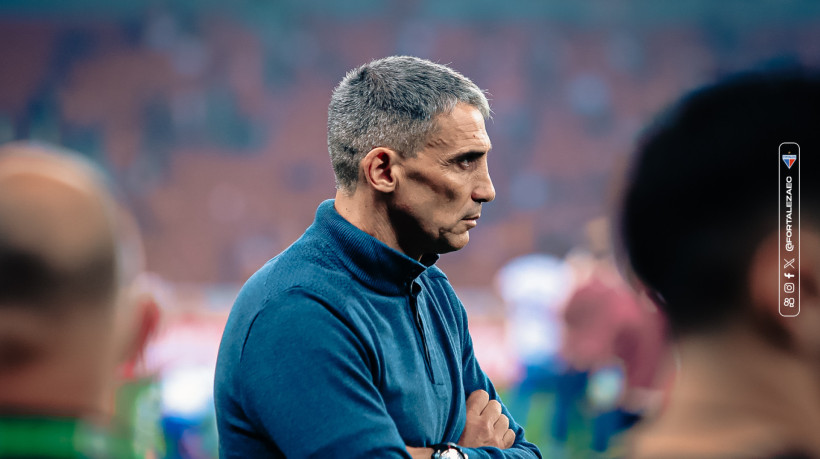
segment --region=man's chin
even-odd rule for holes
[[[437,253],[441,254],[446,253],[457,251],[465,247],[469,241],[469,235],[466,231],[464,234],[459,235],[448,238],[440,243],[437,248]]]

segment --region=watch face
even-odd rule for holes
[[[460,447],[454,443],[449,443],[449,442],[431,446],[434,450],[432,457],[434,459],[468,459],[468,455],[462,451]]]

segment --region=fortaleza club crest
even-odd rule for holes
[[[795,162],[798,156],[794,155],[790,155],[784,154],[783,156],[782,154],[782,159],[790,170],[792,166]]]

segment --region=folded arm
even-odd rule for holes
[[[474,354],[472,340],[467,329],[466,313],[462,312],[463,327],[465,331],[462,344],[463,354],[463,381],[465,394],[469,394],[467,401],[467,421],[461,439],[468,435],[465,451],[471,459],[498,458],[542,458],[537,446],[525,440],[523,427],[517,424],[501,401],[492,383],[480,367]],[[481,406],[482,413],[475,412]],[[483,415],[489,409],[489,414]]]
[[[320,300],[303,293],[290,295],[285,304],[262,310],[255,319],[246,339],[240,363],[242,404],[250,421],[261,435],[267,436],[287,457],[410,457],[402,439],[373,381],[369,370],[372,359],[351,326],[341,317],[322,305]]]

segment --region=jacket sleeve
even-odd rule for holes
[[[515,432],[515,441],[512,447],[507,449],[501,449],[493,447],[465,448],[465,452],[469,455],[469,459],[500,458],[542,458],[541,454],[536,445],[526,441],[523,427],[516,423],[509,411],[501,400],[492,383],[482,370],[475,356],[471,337],[468,329],[466,312],[462,304],[458,301],[460,308],[462,329],[461,330],[463,356],[462,360],[464,393],[466,398],[475,390],[485,390],[492,399],[498,400],[502,406],[502,413],[509,418],[509,428]]]
[[[254,319],[245,341],[240,360],[241,381],[240,396],[248,417],[258,431],[270,438],[286,457],[365,457],[410,458],[401,437],[374,383],[370,368],[372,357],[349,321],[336,310],[326,307],[320,299],[300,290],[290,290],[277,300],[277,308],[263,308]]]

